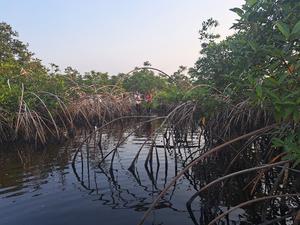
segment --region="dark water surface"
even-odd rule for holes
[[[136,130],[139,122],[120,126],[112,127],[103,132],[90,135],[88,131],[83,131],[72,141],[59,145],[49,145],[45,148],[36,148],[24,145],[0,146],[0,225],[134,225],[138,223],[155,198],[177,173],[182,170],[182,167],[201,154],[199,148],[199,133],[187,133],[185,140],[174,131],[167,131],[173,135],[163,138],[163,133],[153,132],[159,127],[160,123],[148,123]],[[222,176],[236,153],[228,151],[218,155],[211,155],[210,159],[204,160],[194,168],[190,169],[168,192],[152,212],[144,224],[151,225],[205,225],[218,215],[234,206],[253,198],[244,188],[256,176],[256,172],[241,176],[237,176],[222,184],[216,185],[208,191],[195,198],[190,207],[186,204],[193,194],[210,181]],[[254,204],[244,209],[238,208],[217,224],[228,225],[253,224],[265,224],[265,220],[271,220],[287,215],[283,221],[268,224],[292,225],[292,216],[299,205],[300,198],[285,202],[280,199],[269,208],[264,203]],[[260,196],[267,195],[275,183],[276,179],[283,169],[279,167],[269,171],[257,192]],[[257,164],[257,155],[260,151],[254,151],[241,156],[240,160],[235,163],[234,172]],[[158,134],[154,147],[149,141],[142,149],[133,170],[128,170],[136,154],[144,143],[154,133]],[[295,193],[293,180],[288,181],[287,186],[279,191]],[[106,158],[105,157],[121,140],[122,144]],[[71,163],[77,149],[81,149],[78,153],[74,164]],[[262,220],[264,208],[267,213],[266,219]],[[295,179],[296,175],[290,172],[291,178]],[[170,146],[166,147],[166,140],[170,141]],[[90,137],[86,142],[82,142],[86,137]]]
[[[145,146],[140,155],[135,168],[135,173],[130,172],[128,168],[139,148],[153,130],[153,126],[149,125],[137,131],[119,148],[115,155],[111,155],[98,167],[103,155],[110,151],[121,135],[126,136],[131,130],[122,132],[117,128],[102,135],[102,152],[93,139],[83,146],[82,153],[78,155],[74,169],[71,163],[76,147],[84,136],[78,137],[74,142],[65,144],[61,146],[49,146],[39,149],[34,149],[27,146],[2,146],[0,153],[0,225],[61,225],[70,224],[75,225],[84,224],[95,225],[104,224],[111,225],[115,224],[130,225],[137,224],[157,194],[175,174],[181,168],[184,154],[179,157],[171,151],[167,151],[163,148],[158,148],[154,156],[152,167],[145,167],[144,162],[149,151],[149,146]],[[183,177],[177,184],[164,198],[156,208],[145,224],[193,224],[185,205],[186,201],[194,192],[193,182]],[[112,165],[110,160],[114,156]]]

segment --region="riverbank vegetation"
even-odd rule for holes
[[[54,63],[48,68],[30,52],[25,44],[18,40],[17,33],[6,23],[0,23],[0,142],[20,141],[46,143],[52,140],[56,141],[73,136],[77,127],[83,126],[89,128],[100,127],[117,118],[136,115],[133,93],[138,92],[145,94],[150,92],[154,94],[152,107],[158,113],[164,114],[166,121],[172,121],[174,130],[179,129],[188,122],[201,128],[202,135],[199,136],[199,147],[200,157],[188,163],[186,168],[179,175],[183,174],[194,166],[200,163],[213,152],[221,151],[221,146],[228,150],[226,171],[224,175],[245,169],[257,167],[261,170],[251,177],[245,190],[249,190],[248,200],[263,194],[268,196],[277,195],[281,198],[288,196],[287,189],[293,193],[294,201],[299,205],[299,198],[294,196],[300,191],[298,186],[289,187],[288,174],[291,169],[299,172],[300,154],[300,22],[300,2],[288,0],[267,1],[263,0],[247,0],[242,7],[230,9],[239,17],[232,27],[236,33],[220,41],[218,35],[210,32],[211,28],[218,26],[218,22],[211,18],[203,23],[199,33],[201,44],[200,56],[193,68],[188,69],[182,66],[173,74],[167,74],[153,67],[147,62],[141,67],[129,72],[116,75],[93,71],[81,74],[75,69],[68,67],[62,72]],[[276,178],[268,190],[264,190],[266,174],[274,171],[260,168],[261,165],[276,163],[282,161],[284,166],[275,174]],[[277,214],[262,206],[262,217]],[[234,167],[235,163],[246,161],[251,162],[247,168],[240,166]],[[172,183],[160,193],[159,198],[173,185],[180,176],[176,176]],[[202,138],[205,140],[205,146],[200,147]],[[181,138],[180,132],[173,135]],[[295,180],[295,174],[290,179]],[[177,142],[171,141],[174,146]]]
[[[299,3],[292,1],[277,1],[273,3],[266,1],[246,1],[242,8],[231,9],[240,17],[232,27],[237,32],[223,40],[218,41],[219,35],[210,33],[210,28],[217,26],[218,22],[212,19],[203,22],[202,27],[199,32],[202,49],[199,58],[193,68],[188,69],[182,66],[174,74],[169,75],[159,70],[152,70],[150,62],[145,62],[143,68],[138,68],[126,74],[110,75],[106,73],[92,71],[81,74],[75,69],[68,67],[62,72],[57,65],[51,64],[48,68],[28,50],[28,46],[20,41],[17,34],[10,25],[2,22],[0,26],[1,35],[0,80],[1,89],[0,102],[0,137],[2,142],[15,140],[38,141],[45,143],[46,139],[59,138],[64,133],[73,129],[76,124],[86,124],[94,126],[110,117],[114,118],[131,114],[134,110],[134,101],[130,94],[137,91],[141,93],[155,92],[153,108],[173,108],[181,102],[188,101],[196,101],[200,112],[201,118],[207,120],[218,121],[218,126],[225,125],[226,129],[217,128],[225,134],[230,127],[238,123],[243,127],[254,128],[277,122],[279,138],[273,140],[276,147],[285,146],[292,157],[297,157],[298,153],[295,148],[299,142],[300,101],[299,76],[299,40],[300,34]]]
[[[0,78],[1,93],[0,98],[0,142],[20,141],[44,143],[64,139],[72,135],[76,127],[81,126],[92,128],[114,118],[136,114],[133,93],[138,92],[143,94],[150,93],[156,95],[151,108],[168,111],[182,100],[182,93],[193,85],[181,72],[186,69],[182,66],[174,75],[170,76],[162,71],[151,67],[150,62],[145,62],[143,67],[137,68],[127,73],[110,76],[106,73],[92,71],[81,74],[75,69],[68,67],[62,72],[57,65],[51,64],[48,68],[28,50],[28,46],[18,40],[18,35],[9,24],[2,22],[0,26],[1,37]]]

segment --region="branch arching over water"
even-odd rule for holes
[[[166,77],[167,77],[173,80],[173,79],[170,75],[159,69],[152,67],[136,67],[136,68],[130,71],[126,74],[127,76],[136,71],[142,70],[146,69],[156,71],[160,73]]]
[[[231,177],[258,170],[266,168],[268,168],[280,165],[289,162],[289,160],[285,160],[287,161],[282,161],[275,163],[271,164],[267,164],[243,170],[232,173],[214,180],[203,187],[198,191],[188,200],[186,204],[188,211],[191,215],[191,204],[200,193],[208,188],[213,185]],[[193,217],[193,215],[190,216]]]
[[[185,167],[182,171],[178,173],[178,175],[174,177],[166,187],[162,191],[156,198],[149,208],[145,213],[138,225],[142,225],[150,214],[150,213],[154,207],[155,207],[158,202],[166,193],[176,182],[177,180],[193,166],[195,165],[206,157],[210,155],[212,153],[220,151],[222,148],[240,140],[250,137],[259,133],[262,133],[272,129],[276,127],[276,123],[272,125],[268,126],[251,132],[233,139],[214,148],[200,156]]]
[[[279,195],[267,196],[250,200],[239,204],[235,206],[221,214],[211,221],[208,225],[212,225],[216,223],[216,222],[236,209],[240,208],[253,203],[263,201],[270,199],[284,197],[294,197],[300,196],[300,194],[283,194]]]

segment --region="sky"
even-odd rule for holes
[[[70,66],[82,72],[93,70],[107,72],[112,75],[122,72],[126,73],[137,66],[141,66],[147,60],[154,66],[170,74],[176,71],[180,65],[192,67],[199,56],[201,48],[198,32],[203,21],[211,17],[218,20],[221,25],[215,30],[223,38],[233,33],[229,28],[237,17],[229,8],[240,7],[244,1],[240,0],[118,0],[0,0],[0,20],[9,24],[19,33],[19,39],[29,44],[30,51],[34,52],[36,57],[42,60],[45,65],[52,63],[59,65],[61,69]]]

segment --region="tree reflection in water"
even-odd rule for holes
[[[107,128],[101,132],[92,132],[85,130],[79,132],[77,138],[63,146],[47,146],[47,150],[43,148],[35,149],[24,146],[10,146],[0,151],[0,204],[2,220],[11,221],[16,217],[9,216],[8,212],[15,212],[18,208],[32,210],[19,215],[19,222],[32,221],[32,215],[39,219],[34,224],[40,224],[46,217],[59,216],[59,211],[69,216],[67,222],[73,224],[80,224],[79,218],[88,219],[96,223],[103,214],[98,215],[98,208],[101,204],[99,213],[107,212],[106,218],[112,218],[112,224],[119,221],[113,214],[135,215],[124,224],[134,224],[138,219],[150,206],[156,197],[170,182],[172,178],[199,156],[218,144],[218,139],[211,138],[211,134],[199,129],[186,129],[169,124],[164,126],[160,129],[161,122],[144,123],[140,121],[127,121]],[[267,136],[253,136],[249,140],[233,144],[217,154],[212,154],[187,171],[158,203],[148,224],[196,224],[203,225],[207,224],[217,216],[240,203],[266,196],[274,195],[299,193],[299,187],[296,180],[300,177],[298,168],[290,168],[284,160],[271,161],[279,152],[269,151],[270,140]],[[299,197],[278,198],[260,202],[235,210],[221,220],[219,224],[290,224],[291,220],[299,206]],[[81,146],[72,169],[70,166],[77,146]],[[50,205],[42,214],[40,210],[40,205]],[[76,210],[94,213],[75,215]],[[233,176],[232,174],[242,170],[246,172]],[[61,224],[60,217],[58,218],[53,224]],[[224,175],[229,176],[225,179],[220,180]],[[216,178],[218,182],[211,185]],[[56,212],[56,205],[60,209]],[[122,209],[117,211],[109,209]],[[87,138],[86,142],[82,141]]]
[[[76,164],[73,168],[76,176],[81,185],[91,194],[96,194],[103,203],[112,208],[129,208],[138,211],[146,211],[154,199],[166,185],[171,178],[175,176],[182,168],[211,147],[205,141],[204,132],[197,130],[187,132],[171,127],[164,127],[154,139],[159,123],[147,123],[138,128],[130,128],[126,126],[110,129],[105,133],[97,133],[82,147]],[[240,146],[230,145],[231,151],[227,151],[226,154],[221,153],[213,155],[188,171],[183,178],[178,181],[170,192],[161,199],[154,212],[159,209],[166,208],[189,215],[194,224],[204,225],[223,212],[238,204],[251,198],[254,194],[247,190],[249,184],[256,178],[258,172],[254,171],[222,181],[211,188],[193,196],[193,193],[197,192],[211,181],[231,171],[238,171],[246,167],[253,167],[258,162],[254,161],[260,158],[264,151],[258,151],[252,154],[243,155],[244,160],[237,161],[231,166],[232,160],[236,155]],[[281,199],[282,204],[278,207],[278,202],[271,200],[271,207],[263,203],[258,203],[245,209],[239,209],[232,212],[226,217],[220,221],[220,224],[246,224],[259,222],[264,215],[287,215],[291,216],[295,214],[296,207],[291,207]],[[277,178],[283,170],[278,166],[264,171],[264,180],[259,182],[260,189],[256,191],[256,195],[267,193],[273,188]],[[176,195],[180,193],[182,185],[190,192],[191,199],[186,199],[187,204],[185,210],[176,200]],[[120,145],[107,158],[103,159],[106,155],[123,138],[128,136],[128,142]],[[293,185],[287,185],[286,192],[295,191]],[[290,200],[295,205],[299,204],[299,198],[294,197]],[[291,172],[288,179],[293,180],[296,174]],[[261,139],[259,144],[263,146]]]

